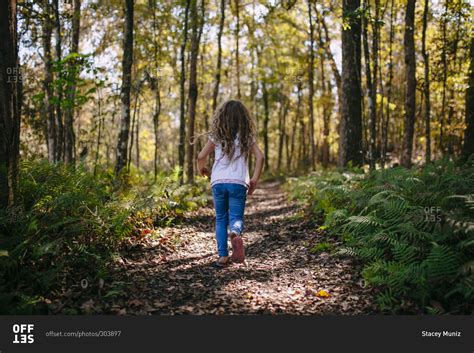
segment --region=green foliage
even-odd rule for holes
[[[95,177],[81,165],[73,167],[41,161],[22,162],[20,170],[19,194],[21,199],[21,208],[0,211],[0,291],[2,295],[0,313],[31,313],[41,295],[47,295],[73,271],[94,278],[101,278],[107,273],[106,264],[119,249],[123,241],[141,237],[144,230],[177,222],[185,211],[194,209],[206,203],[208,198],[204,191],[204,181],[200,179],[195,185],[179,185],[175,175],[160,175],[155,182],[151,182],[144,176],[132,172],[125,187],[117,189],[112,171],[102,171]]]
[[[344,246],[336,251],[341,256],[356,256],[364,262],[362,273],[366,283],[379,289],[378,301],[381,308],[393,312],[406,311],[410,302],[430,313],[438,313],[444,311],[463,313],[472,313],[473,294],[474,214],[473,200],[474,194],[474,167],[472,163],[461,165],[447,161],[441,161],[415,170],[396,168],[377,171],[364,177],[351,173],[319,172],[304,178],[289,180],[289,187],[292,197],[305,205],[310,215],[324,221],[324,226],[329,233],[343,240]]]

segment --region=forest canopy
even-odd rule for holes
[[[472,42],[471,7],[469,1],[361,1],[192,1],[74,1],[18,2],[18,35],[19,59],[23,78],[21,152],[22,158],[41,157],[54,161],[81,161],[92,168],[135,168],[149,173],[180,167],[188,173],[194,171],[195,152],[204,144],[214,109],[226,99],[238,98],[248,105],[258,125],[259,140],[264,147],[267,171],[308,171],[318,165],[367,163],[371,166],[416,163],[462,154],[468,107],[467,91]]]

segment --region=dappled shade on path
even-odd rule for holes
[[[156,252],[153,247],[141,247],[124,259],[123,264],[117,273],[129,288],[129,297],[124,297],[116,303],[105,304],[106,311],[126,314],[271,314],[275,313],[292,314],[351,314],[370,313],[375,310],[372,293],[363,287],[363,283],[351,259],[334,258],[327,253],[311,254],[308,245],[321,241],[330,241],[316,231],[317,227],[297,216],[299,209],[287,202],[285,194],[277,182],[264,184],[247,200],[245,241],[247,258],[245,264],[234,264],[218,271],[210,266],[216,259],[213,212],[212,208],[201,209],[195,214],[189,215],[183,225],[166,230],[179,234],[183,241],[177,250],[166,255]],[[321,290],[328,293],[330,297],[318,296]]]

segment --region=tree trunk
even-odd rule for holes
[[[121,113],[120,130],[118,140],[116,155],[116,160],[115,173],[118,175],[127,164],[128,160],[127,152],[128,150],[128,143],[130,131],[130,103],[131,81],[133,57],[133,36],[134,14],[134,0],[125,0],[125,12],[124,35],[123,49],[122,72],[122,84],[120,96],[121,100]]]
[[[221,76],[222,56],[222,36],[224,27],[225,19],[225,8],[226,0],[221,0],[220,9],[220,22],[217,40],[218,44],[217,64],[215,76],[215,84],[213,94],[212,112],[214,113],[216,111],[219,88]]]
[[[96,143],[96,151],[94,165],[94,176],[98,175],[97,174],[98,161],[99,157],[100,148],[100,144],[102,137],[103,118],[102,113],[102,100],[100,88],[99,86],[97,90],[98,98],[97,112],[98,116],[98,131]]]
[[[241,98],[240,75],[240,56],[239,49],[240,51],[239,45],[240,25],[239,0],[235,0],[236,22],[235,36],[236,46],[236,54],[235,52],[236,61],[237,93],[237,97],[240,101]]]
[[[302,92],[302,87],[301,82],[298,82],[297,87],[297,104],[296,111],[294,116],[294,120],[293,127],[291,133],[290,155],[289,156],[290,163],[289,168],[291,168],[291,161],[294,160],[295,152],[294,154],[296,137],[298,130],[298,123],[300,123],[301,116]],[[299,167],[298,163],[295,167]]]
[[[361,69],[361,34],[360,19],[353,15],[360,5],[360,0],[343,0],[343,16],[348,19],[350,27],[343,28],[342,33],[342,87],[341,114],[339,148],[339,165],[345,167],[351,162],[353,166],[361,165],[363,160],[361,151],[362,133],[361,100],[360,71]]]
[[[308,0],[308,10],[309,24],[310,28],[309,35],[310,44],[309,51],[308,79],[309,89],[309,131],[310,135],[311,167],[314,171],[315,167],[315,163],[316,153],[315,149],[314,128],[314,109],[313,105],[314,89],[314,38],[313,21],[311,7],[311,0]]]
[[[317,18],[324,31],[325,37],[324,41],[321,40],[321,44],[323,47],[330,64],[333,73],[334,79],[336,83],[338,94],[339,104],[341,99],[341,76],[339,71],[335,60],[330,48],[330,41],[329,32],[325,21],[323,16],[320,15],[315,6],[316,15],[317,13]]]
[[[414,33],[415,5],[415,0],[408,0],[407,4],[405,20],[404,46],[405,50],[406,81],[405,108],[404,131],[402,151],[401,161],[401,165],[407,168],[410,168],[412,164],[412,156],[416,103],[416,65],[415,56]]]
[[[286,120],[288,109],[289,100],[283,93],[283,89],[281,89],[281,101],[279,119],[279,138],[278,153],[277,168],[280,172],[282,163],[283,153],[283,149],[285,140],[286,132]]]
[[[469,55],[470,59],[470,63],[468,77],[468,87],[466,91],[465,100],[465,123],[466,127],[464,133],[463,156],[466,158],[468,158],[474,154],[474,38],[471,38]]]
[[[153,127],[155,140],[154,149],[154,181],[157,181],[158,167],[159,138],[159,120],[161,109],[160,82],[161,79],[158,59],[159,61],[159,49],[157,28],[156,7],[156,3],[152,1],[153,5],[153,31],[154,53],[154,66],[155,70],[154,81],[151,77],[151,81],[155,83],[151,85],[154,91],[155,97],[155,102],[153,116]]]
[[[63,99],[62,85],[57,85],[56,100],[57,102],[55,107],[56,113],[55,117],[56,117],[57,146],[56,154],[55,159],[58,162],[63,160],[64,148],[64,125],[63,120],[61,103]],[[61,23],[59,7],[59,0],[53,0],[54,19],[55,45],[55,58],[58,63],[62,59],[62,44]],[[58,71],[56,79],[62,79],[62,72]]]
[[[65,112],[65,141],[64,162],[67,164],[74,164],[75,145],[74,122],[74,111],[76,88],[75,80],[78,78],[75,76],[71,78],[73,82],[69,85],[67,94],[68,96],[69,105]],[[72,30],[71,53],[79,53],[80,24],[81,8],[81,0],[74,0],[73,7],[74,5],[74,11],[72,19]],[[70,65],[74,65],[73,61]]]
[[[369,166],[371,171],[375,170],[375,160],[376,116],[376,80],[377,74],[375,65],[377,60],[374,60],[374,64],[373,77],[370,62],[370,55],[368,41],[368,17],[371,18],[370,8],[366,0],[363,6],[368,12],[367,16],[363,16],[362,23],[363,28],[362,33],[364,53],[367,91],[369,118],[369,142],[368,146],[369,158]],[[373,51],[373,58],[377,57]],[[375,36],[375,30],[374,30],[373,37]],[[376,42],[375,37],[372,41]]]
[[[375,17],[372,23],[373,34],[372,41],[372,53],[373,71],[372,90],[371,94],[372,108],[370,112],[369,127],[370,132],[369,139],[369,162],[371,170],[375,170],[376,162],[376,148],[377,132],[376,128],[377,124],[377,87],[378,83],[377,81],[378,65],[379,43],[379,24],[380,0],[375,0]]]
[[[393,16],[394,0],[391,0],[390,20],[389,39],[389,57],[388,70],[387,95],[387,99],[385,119],[382,123],[381,140],[381,167],[384,168],[385,167],[388,141],[388,132],[390,117],[391,91],[392,92],[393,66],[393,41],[394,35]]]
[[[264,155],[265,159],[264,162],[265,166],[265,170],[269,171],[269,154],[268,135],[269,113],[269,103],[268,92],[265,80],[265,78],[263,78],[262,83],[262,88],[263,92],[262,96],[264,105],[264,115],[263,128],[264,150]]]
[[[444,133],[445,117],[446,97],[447,75],[447,43],[446,36],[447,32],[448,12],[448,0],[445,0],[444,12],[443,16],[442,29],[442,43],[441,60],[443,68],[442,77],[442,90],[441,113],[439,119],[439,148],[444,156],[445,145],[444,147]]]
[[[0,45],[0,148],[0,206],[2,209],[14,206],[17,200],[17,189],[19,154],[20,112],[21,102],[21,74],[19,66],[17,38],[16,0],[1,1],[0,6]]]
[[[199,17],[197,9],[197,0],[191,0],[190,12],[192,31],[191,35],[190,60],[189,94],[188,97],[188,134],[189,138],[187,158],[187,165],[188,183],[194,183],[194,141],[195,119],[198,93],[197,76],[197,69],[199,48],[200,36],[200,26],[202,26],[204,19],[199,20]]]
[[[454,114],[454,109],[455,89],[451,83],[449,91],[449,104],[447,123],[448,132],[447,133],[447,152],[449,156],[453,156],[453,145],[455,136],[453,134],[452,122]],[[453,67],[456,67],[458,46],[461,26],[460,22],[461,14],[456,15],[456,32],[455,36],[454,41],[450,43],[451,50],[452,56],[450,60]]]
[[[326,80],[326,68],[325,70],[327,51],[319,51],[319,57],[321,80],[321,88],[322,92],[321,96],[322,100],[321,104],[322,106],[323,128],[323,140],[321,148],[321,160],[323,167],[327,167],[329,163],[329,135],[330,129],[329,124],[330,116],[330,112],[331,88],[330,79]],[[318,16],[317,26],[318,42],[320,47],[322,48],[326,46],[323,42],[322,35],[321,21]],[[318,13],[316,7],[315,8],[316,15]]]
[[[180,61],[181,61],[180,89],[180,117],[179,140],[178,161],[180,170],[179,175],[180,183],[183,183],[184,168],[185,160],[185,142],[186,138],[185,103],[185,92],[186,70],[186,65],[185,58],[187,41],[188,31],[188,21],[189,11],[191,0],[187,0],[186,3],[184,23],[183,36],[183,41],[181,45]]]
[[[43,53],[45,69],[45,75],[43,83],[44,95],[43,109],[42,110],[43,119],[46,123],[46,133],[48,156],[48,160],[52,163],[56,162],[57,146],[57,137],[55,116],[54,111],[54,107],[52,103],[54,94],[52,85],[53,83],[52,59],[51,48],[52,26],[50,19],[51,15],[51,7],[48,0],[45,0],[43,4],[43,16],[44,14],[42,39],[43,45]]]
[[[426,34],[428,18],[429,6],[429,0],[425,0],[424,5],[423,19],[422,38],[422,55],[424,63],[424,82],[423,89],[425,100],[424,112],[425,130],[425,163],[430,163],[431,159],[431,147],[430,118],[430,89],[429,66],[429,57],[428,53],[426,49]]]

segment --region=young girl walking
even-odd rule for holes
[[[238,100],[230,100],[223,103],[217,110],[213,118],[211,131],[208,135],[209,139],[198,156],[198,168],[201,175],[209,176],[209,172],[206,167],[206,160],[211,152],[215,150],[215,159],[210,176],[216,216],[216,232],[217,248],[219,257],[214,266],[220,268],[227,266],[231,262],[243,263],[245,255],[242,235],[244,228],[244,212],[247,193],[251,196],[255,190],[263,168],[264,156],[256,142],[256,128],[248,109]],[[248,159],[250,153],[255,154],[255,163],[253,177],[249,178]],[[232,256],[229,258],[227,241],[230,236],[232,247]]]

